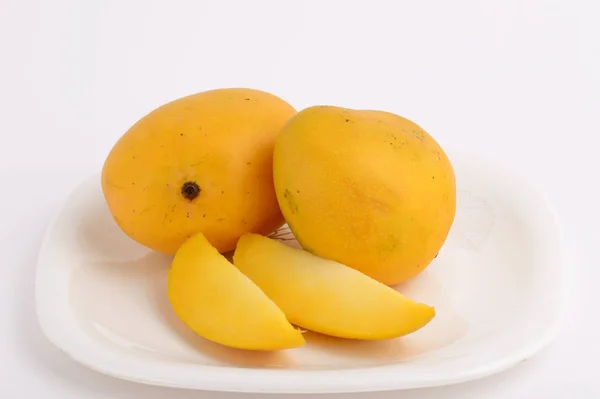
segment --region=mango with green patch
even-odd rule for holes
[[[417,124],[405,118],[388,112],[356,110],[332,106],[315,106],[303,110],[291,118],[277,137],[274,154],[274,181],[278,201],[284,217],[301,245],[315,254],[352,267],[385,284],[392,285],[405,281],[419,274],[429,265],[444,244],[454,220],[456,209],[456,188],[453,167],[447,155],[435,139]]]

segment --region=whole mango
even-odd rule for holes
[[[228,88],[205,91],[174,100],[157,108],[139,120],[119,139],[106,158],[101,175],[104,196],[115,221],[123,231],[136,241],[157,251],[173,254],[187,238],[200,231],[220,253],[233,250],[239,237],[246,232],[268,234],[284,223],[273,187],[272,164],[275,138],[288,119],[297,112],[293,107],[277,96],[260,90]]]
[[[277,197],[284,216],[290,228],[302,246],[314,254],[352,267],[385,284],[392,285],[408,280],[423,271],[439,252],[449,233],[456,211],[456,191],[454,170],[448,156],[437,142],[417,124],[403,117],[384,111],[356,110],[333,106],[314,106],[297,113],[284,127],[277,138],[274,155],[274,179]]]

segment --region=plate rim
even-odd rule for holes
[[[391,364],[350,369],[314,370],[245,368],[196,364],[190,365],[171,364],[158,367],[154,363],[125,358],[107,349],[102,349],[86,341],[84,334],[79,335],[72,330],[65,329],[53,316],[51,291],[48,284],[41,283],[49,239],[65,207],[79,187],[99,173],[94,173],[78,183],[64,200],[47,226],[37,258],[35,290],[36,315],[42,332],[51,343],[70,358],[92,370],[120,379],[149,385],[187,389],[210,391],[257,393],[336,393],[369,392],[409,389],[449,385],[482,378],[505,370],[529,358],[547,346],[559,333],[566,315],[568,299],[571,293],[572,273],[567,265],[564,231],[555,210],[544,191],[534,182],[508,167],[478,156],[460,151],[449,152],[452,158],[482,163],[494,169],[494,174],[505,179],[517,179],[527,184],[531,193],[541,201],[554,231],[545,233],[553,236],[557,246],[555,250],[557,271],[560,275],[560,297],[552,321],[535,341],[522,344],[521,348],[476,368],[449,372],[427,371],[412,379],[397,378],[402,364]],[[171,378],[163,378],[163,373]]]

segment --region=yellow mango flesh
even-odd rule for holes
[[[372,340],[387,339],[405,335],[424,327],[435,315],[435,308],[411,300],[393,289],[345,265],[318,257],[304,250],[295,248],[263,236],[252,234],[245,234],[240,239],[234,255],[234,265],[260,287],[285,313],[289,321],[308,330],[342,338]]]
[[[295,109],[283,100],[271,94],[251,89],[218,89],[195,94],[172,101],[154,110],[139,120],[121,137],[108,154],[102,170],[102,185],[104,196],[115,221],[124,232],[139,243],[158,251],[173,254],[185,239],[197,232],[202,232],[220,252],[232,251],[240,235],[246,232],[268,234],[283,224],[283,218],[278,205],[273,185],[272,168],[273,149],[276,136],[286,121],[296,113]]]
[[[354,110],[330,106],[317,106],[302,110],[287,123],[277,138],[274,154],[274,179],[277,197],[285,219],[296,237],[303,247],[317,255],[348,265],[388,285],[400,283],[417,275],[427,267],[443,246],[455,217],[456,201],[455,175],[449,159],[438,143],[418,125],[407,119],[387,112]]]
[[[252,350],[279,350],[301,346],[305,343],[302,334],[289,323],[284,314],[250,279],[243,274],[212,246],[202,234],[198,233],[185,241],[174,257],[168,277],[168,296],[175,312],[182,321],[199,335],[214,342],[236,348]]]

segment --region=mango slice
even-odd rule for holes
[[[182,321],[199,335],[211,341],[235,348],[254,350],[277,350],[298,347],[304,344],[302,333],[289,323],[284,314],[273,301],[266,296],[257,285],[244,275],[211,245],[202,233],[198,233],[185,241],[174,256],[168,278],[168,296],[175,312]]]
[[[413,301],[390,287],[352,268],[337,262],[316,256],[302,249],[294,248],[283,243],[260,235],[248,233],[242,236],[233,257],[234,265],[254,282],[281,308],[290,322],[308,330],[342,338],[373,340],[387,339],[406,335],[423,327],[436,315],[433,307]]]

